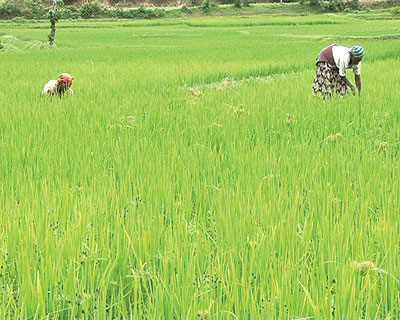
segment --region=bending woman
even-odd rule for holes
[[[346,69],[352,68],[355,75],[355,82],[360,96],[361,94],[361,61],[364,56],[364,49],[361,45],[356,45],[351,48],[334,44],[332,44],[321,51],[317,58],[316,65],[317,67],[316,74],[313,85],[313,95],[315,96],[320,93],[324,96],[331,96],[336,91],[337,95],[344,96],[349,86],[354,96],[356,92],[355,86],[350,82],[346,76]]]

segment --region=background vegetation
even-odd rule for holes
[[[193,16],[218,15],[250,15],[280,13],[289,13],[332,12],[363,10],[372,7],[394,7],[400,4],[399,0],[391,0],[367,3],[356,0],[331,0],[327,1],[317,0],[300,0],[300,2],[284,3],[257,4],[252,0],[225,0],[221,2],[217,0],[195,0],[187,2],[172,3],[168,2],[127,2],[114,0],[110,2],[92,1],[83,1],[66,0],[58,2],[57,19],[92,19],[96,18],[141,19],[170,18]],[[52,3],[50,0],[0,0],[0,19],[12,19],[16,22],[22,22],[26,19],[33,20],[42,20],[48,18]]]
[[[201,319],[283,318],[396,319],[400,317],[399,207],[400,203],[399,155],[400,145],[399,17],[388,10],[347,14],[292,16],[217,17],[144,21],[99,21],[59,22],[55,50],[45,50],[49,24],[0,22],[0,87],[0,299],[0,318],[91,319],[137,318],[162,319],[182,318]],[[322,47],[334,42],[350,46],[359,42],[367,49],[362,69],[363,97],[312,99],[311,87],[315,71],[315,58]],[[59,100],[39,97],[43,85],[65,71],[75,76],[74,95]]]

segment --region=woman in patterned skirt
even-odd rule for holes
[[[361,94],[361,61],[364,55],[364,49],[361,45],[356,45],[351,48],[334,44],[332,44],[321,51],[317,58],[316,65],[317,67],[316,74],[313,85],[313,95],[315,96],[320,93],[323,97],[330,96],[335,92],[340,96],[344,96],[349,86],[354,96],[356,92],[355,86],[350,82],[346,76],[346,69],[351,68],[353,69],[355,76],[355,82],[360,96]]]

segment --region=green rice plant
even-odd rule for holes
[[[0,319],[28,318],[81,319],[143,318],[158,319],[184,318],[215,319],[250,318],[399,318],[399,207],[400,183],[398,170],[400,145],[396,20],[374,20],[375,11],[366,16],[330,15],[287,16],[216,17],[147,21],[61,21],[58,25],[56,49],[43,51],[31,46],[11,49],[5,39],[26,43],[46,40],[47,23],[1,23],[0,96],[0,281]],[[338,39],[345,46],[361,43],[367,52],[362,64],[363,97],[315,99],[310,92],[315,71],[315,57],[322,48]],[[43,85],[65,71],[74,76],[74,95],[50,99],[39,97]]]

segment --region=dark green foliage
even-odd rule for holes
[[[62,1],[64,5],[68,6],[69,5],[74,5],[78,3],[80,1],[76,0],[64,0]],[[49,1],[47,0],[46,0],[44,1]]]
[[[148,19],[154,18],[161,17],[164,15],[165,11],[161,9],[156,8],[154,9],[150,9],[143,6],[142,6],[138,8],[136,14],[137,12],[137,18]]]
[[[349,11],[360,8],[359,1],[357,0],[346,1],[340,0],[330,0],[328,4],[325,4],[325,8],[330,11],[334,11],[338,12],[343,11],[347,9]]]
[[[310,5],[315,6],[321,6],[323,5],[323,1],[321,0],[310,0]]]
[[[189,0],[189,2],[188,2],[190,6],[200,6],[202,5],[202,1],[200,0]]]
[[[79,10],[76,6],[72,5],[66,5],[65,7],[58,10],[59,15],[61,19],[78,19],[80,16]]]
[[[48,15],[48,17],[51,23],[53,24],[57,23],[60,17],[60,13],[58,11],[54,12],[53,10],[49,10]]]
[[[175,10],[167,10],[156,8],[149,8],[142,6],[136,9],[108,8],[103,7],[102,0],[97,0],[93,2],[84,2],[80,9],[75,5],[70,5],[70,3],[78,3],[79,0],[58,0],[58,19],[77,19],[81,18],[85,19],[102,18],[141,19],[152,19],[166,17],[173,17],[196,14],[200,11],[208,15],[217,5],[213,0],[189,0],[187,5]],[[0,4],[0,19],[12,19],[16,17],[21,17],[32,20],[40,20],[48,18],[49,10],[50,0],[7,0]],[[331,0],[327,1],[321,0],[299,0],[299,4],[305,5],[306,12],[311,5],[319,11],[342,12],[349,12],[362,9],[358,0]],[[217,3],[230,4],[237,8],[246,7],[255,2],[254,0],[216,0]],[[386,5],[393,6],[398,0],[387,0]],[[391,9],[392,14],[398,14],[399,9]],[[122,2],[121,0],[109,0],[113,3]],[[292,0],[285,0],[285,2],[292,2]],[[164,0],[151,0],[161,2]],[[363,10],[370,10],[368,8]]]
[[[361,8],[360,5],[359,0],[353,0],[351,1],[351,5],[350,9],[357,10]]]
[[[398,6],[400,5],[400,0],[387,0],[384,2],[385,6],[385,7],[389,7]]]
[[[349,12],[353,10],[357,10],[361,8],[360,7],[359,0],[351,0],[347,1],[343,0],[330,0],[326,2],[322,0],[309,0],[309,4],[312,6],[320,8],[327,11],[332,11],[336,12],[347,11]],[[301,5],[302,4],[308,3],[304,0],[300,0]]]
[[[192,14],[192,10],[186,6],[185,5],[181,7],[181,12],[187,14]]]
[[[202,8],[204,11],[208,11],[210,8],[211,4],[211,0],[204,0],[202,6]]]
[[[26,20],[22,17],[18,17],[20,16],[16,17],[15,17],[10,20],[13,22],[19,24],[26,23]]]
[[[400,15],[400,7],[396,7],[392,9],[391,12],[391,13],[396,15]]]
[[[34,1],[36,0],[26,0],[25,3],[26,8],[25,17],[29,19],[35,19],[37,20],[46,18],[47,14],[47,10],[42,6],[42,1],[40,0]]]
[[[337,11],[335,12],[343,11],[346,7],[344,1],[340,0],[331,0],[326,4],[323,3],[323,4],[326,9],[330,11]]]
[[[0,5],[0,19],[9,19],[15,17],[21,16],[25,13],[24,12],[23,8],[18,5],[17,3],[12,0],[7,0],[7,1],[1,4]]]
[[[80,10],[80,14],[82,18],[87,19],[97,18],[102,16],[104,12],[104,9],[100,2],[96,1],[92,2],[86,2],[81,6]]]
[[[249,7],[250,5],[250,0],[243,0],[243,6],[245,7]]]
[[[137,9],[123,9],[119,8],[115,10],[107,10],[107,14],[109,17],[113,17],[125,19],[145,19],[160,18],[165,16],[166,14],[164,9],[154,8],[156,9],[147,8],[142,6]]]

